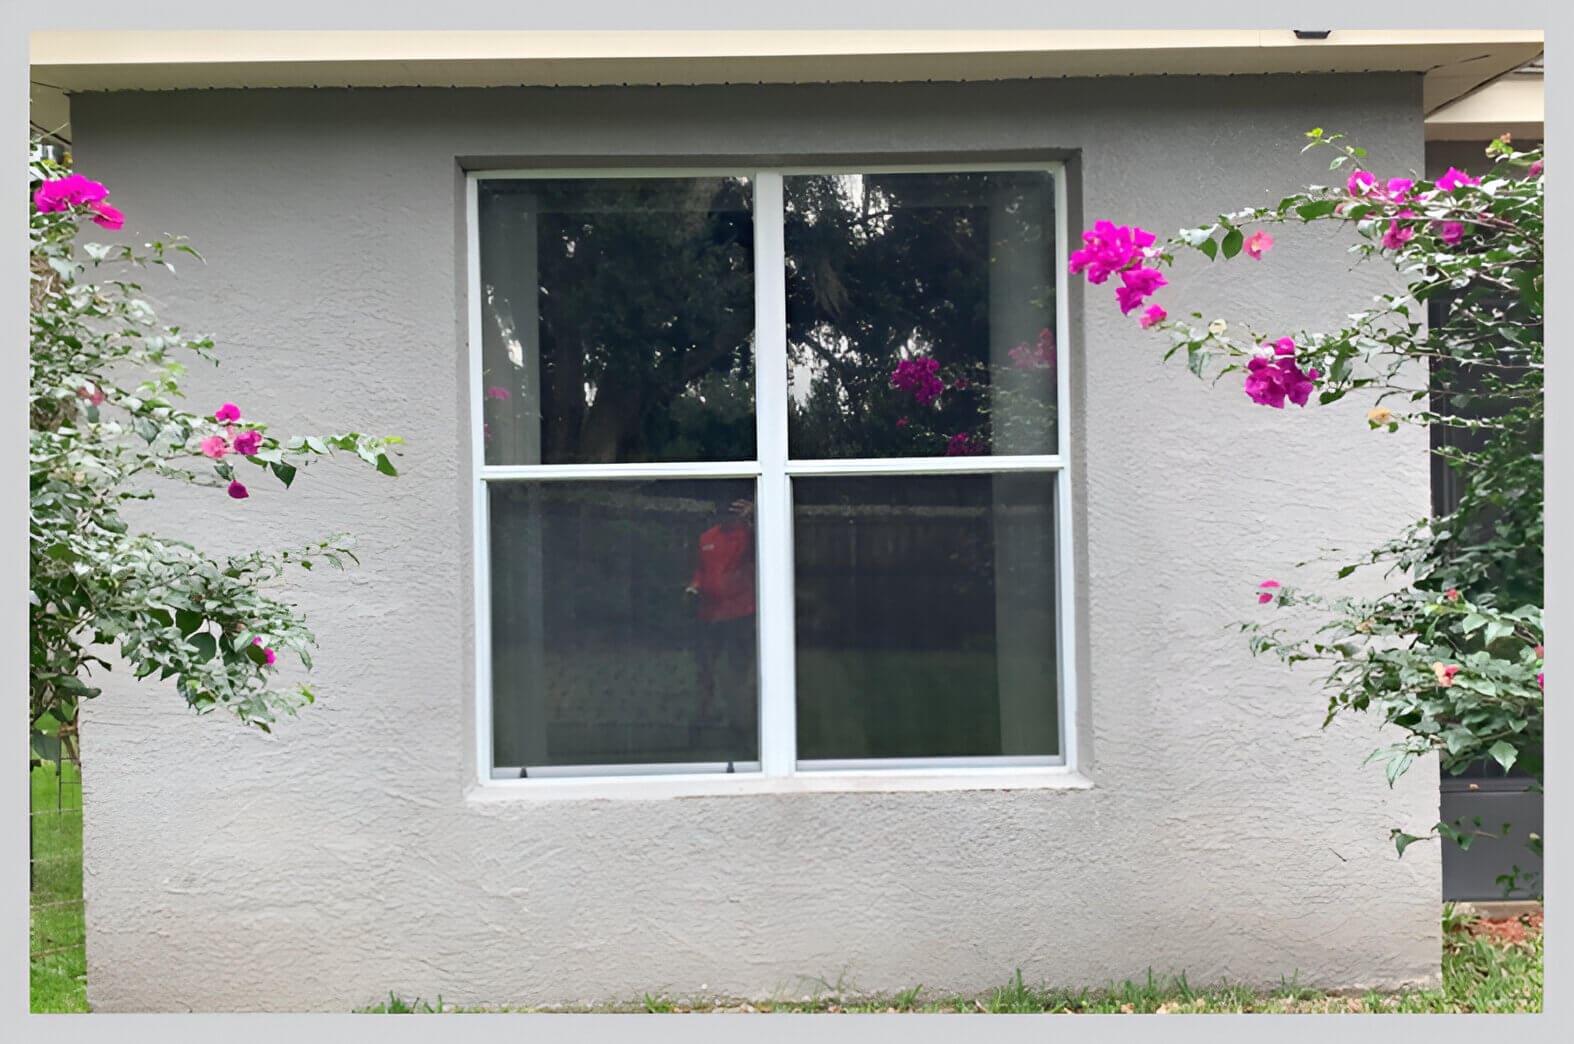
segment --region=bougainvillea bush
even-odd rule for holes
[[[1070,272],[1114,291],[1112,304],[1168,344],[1165,359],[1183,352],[1194,375],[1232,381],[1254,404],[1291,413],[1357,396],[1371,405],[1362,422],[1378,436],[1407,424],[1433,426],[1450,437],[1433,441],[1463,491],[1449,514],[1414,520],[1389,542],[1339,569],[1341,579],[1363,567],[1381,567],[1391,581],[1380,597],[1359,598],[1308,590],[1274,579],[1250,579],[1263,610],[1302,606],[1324,620],[1312,633],[1291,633],[1262,619],[1242,623],[1254,652],[1279,655],[1287,664],[1312,664],[1324,673],[1330,700],[1325,725],[1341,713],[1371,710],[1402,731],[1402,740],[1373,753],[1391,784],[1421,755],[1436,751],[1444,770],[1456,774],[1484,760],[1529,774],[1540,786],[1543,766],[1543,159],[1540,151],[1516,151],[1507,135],[1488,148],[1489,168],[1477,176],[1451,168],[1437,180],[1365,169],[1366,151],[1316,129],[1307,148],[1332,148],[1335,185],[1310,187],[1269,207],[1241,210],[1163,241],[1145,229],[1098,221],[1071,257]],[[1271,227],[1284,223],[1336,222],[1352,235],[1351,252],[1359,261],[1392,265],[1405,289],[1380,296],[1333,332],[1255,330],[1250,322],[1183,312],[1184,285],[1172,285],[1163,273],[1183,251],[1256,264],[1295,264],[1288,251],[1275,254]],[[1442,835],[1468,847],[1480,825],[1439,822],[1422,834],[1393,829],[1397,850],[1421,838]]]
[[[289,652],[308,670],[313,637],[301,612],[268,588],[291,567],[338,566],[353,555],[342,538],[327,539],[309,547],[216,557],[175,536],[138,531],[122,514],[129,501],[150,499],[159,481],[192,484],[245,505],[253,481],[291,482],[313,460],[345,450],[388,476],[397,471],[389,456],[398,439],[352,434],[281,437],[244,408],[245,389],[235,389],[231,401],[192,413],[181,405],[180,381],[190,360],[214,361],[212,341],[160,323],[135,279],[140,271],[173,268],[167,255],[196,252],[184,244],[149,243],[140,252],[127,245],[79,241],[84,232],[119,231],[125,222],[105,186],[48,160],[36,146],[30,161],[30,710],[35,748],[53,758],[57,751],[73,759],[79,701],[99,694],[93,676],[117,658],[137,676],[164,679],[199,713],[223,707],[260,730],[315,699],[309,686],[281,682],[282,656]]]

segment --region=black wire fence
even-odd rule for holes
[[[82,863],[82,795],[80,766],[67,758],[51,761],[34,757],[30,759],[30,953],[33,1011],[79,1011],[85,987],[85,932]]]

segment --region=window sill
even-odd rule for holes
[[[475,804],[601,800],[640,801],[685,798],[820,793],[875,793],[1010,790],[1070,791],[1092,789],[1092,781],[1076,770],[1062,766],[1035,768],[1012,767],[938,770],[934,769],[802,772],[789,777],[767,777],[755,774],[711,774],[687,776],[607,778],[553,778],[486,781],[468,788],[466,801]]]

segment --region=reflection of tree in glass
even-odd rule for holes
[[[753,313],[751,189],[744,179],[611,179],[539,182],[539,258],[543,460],[564,462],[660,459],[721,459],[753,456]]]
[[[488,401],[489,459],[506,463],[740,459],[754,455],[753,262],[752,190],[744,177],[496,181],[484,190],[495,265],[482,292],[507,359],[488,360],[483,384],[502,390]],[[970,452],[1054,452],[1054,382],[1034,366],[1019,366],[1007,353],[1053,327],[1053,192],[1046,172],[789,176],[785,178],[791,448],[796,457],[943,455],[963,434]],[[936,358],[946,387],[936,400],[921,404],[889,382],[900,360]]]
[[[795,457],[941,455],[964,433],[975,448],[1007,452],[1053,452],[1053,382],[1007,358],[1009,348],[1036,344],[1042,330],[1054,327],[1052,182],[1044,173],[982,173],[794,176],[786,178],[788,337],[794,395],[789,419]],[[948,388],[929,406],[889,383],[902,358],[936,358]]]

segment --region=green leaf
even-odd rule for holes
[[[1338,201],[1328,200],[1320,200],[1301,205],[1296,208],[1296,213],[1305,221],[1310,221],[1333,213],[1338,205]]]
[[[289,488],[297,472],[297,467],[281,461],[269,463],[270,469],[286,488]]]
[[[379,453],[376,458],[375,465],[377,470],[384,475],[393,476],[397,476],[397,470],[386,454]]]
[[[1516,628],[1511,624],[1498,621],[1488,622],[1486,627],[1484,641],[1489,645],[1497,640],[1511,636]]]
[[[1232,228],[1225,236],[1221,245],[1222,252],[1226,260],[1235,257],[1242,249],[1244,237],[1240,229]]]
[[[1517,758],[1517,752],[1514,747],[1505,741],[1499,740],[1488,749],[1488,754],[1501,765],[1505,772],[1510,771]]]
[[[1217,259],[1218,245],[1215,240],[1209,239],[1200,243],[1198,249],[1203,253],[1211,260]]]
[[[1394,786],[1397,778],[1405,772],[1415,757],[1414,753],[1407,751],[1390,759],[1386,767],[1386,775],[1390,787]]]
[[[1394,827],[1391,831],[1391,838],[1395,844],[1398,855],[1402,857],[1407,847],[1415,842],[1427,839],[1423,837],[1406,833]]]
[[[1190,346],[1188,350],[1187,365],[1190,372],[1200,378],[1203,373],[1209,354],[1199,346]]]
[[[193,635],[187,641],[196,652],[199,659],[205,661],[213,658],[217,651],[217,642],[212,634],[206,632]]]

